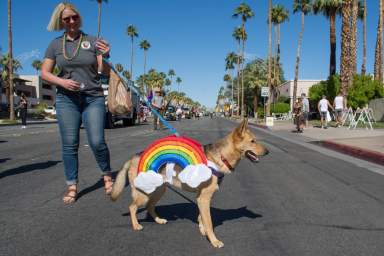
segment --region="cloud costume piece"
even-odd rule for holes
[[[179,173],[178,177],[181,182],[186,184],[191,187],[194,188],[198,187],[201,183],[207,181],[212,176],[212,172],[210,168],[206,165],[202,164],[197,164],[199,165],[190,165],[186,167],[183,171]]]
[[[152,193],[157,187],[161,186],[164,182],[162,175],[159,174],[153,171],[149,171],[145,172],[141,172],[134,180],[134,184],[136,188],[138,188],[148,194]]]

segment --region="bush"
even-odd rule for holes
[[[383,86],[380,82],[373,80],[372,76],[355,75],[352,84],[348,90],[347,105],[355,109],[359,107],[361,108],[366,106],[371,99],[379,98],[384,97],[384,90]],[[321,100],[322,95],[326,95],[331,105],[335,97],[338,93],[340,89],[341,85],[340,80],[338,74],[330,77],[326,80],[312,86],[309,90],[309,99],[316,105]]]
[[[36,110],[36,114],[38,115],[46,113],[44,111],[45,107],[46,109],[48,105],[45,103],[40,103],[33,108]]]
[[[290,109],[290,105],[286,103],[278,102],[280,103],[271,104],[271,113],[288,113]]]
[[[359,108],[366,107],[371,99],[380,98],[384,97],[384,89],[382,84],[378,81],[373,80],[373,77],[368,76],[355,75],[352,86],[349,88],[347,104],[354,109]]]

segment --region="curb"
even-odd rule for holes
[[[58,123],[57,122],[57,120],[53,120],[37,121],[28,121],[27,119],[27,125],[44,124]],[[0,123],[0,127],[7,126],[18,126],[22,125],[21,122],[19,123],[20,122],[13,124],[4,124]]]
[[[368,150],[353,146],[342,144],[327,140],[323,140],[325,141],[320,141],[320,144],[325,147],[344,153],[351,155],[355,157],[363,159],[377,164],[384,165],[384,154],[380,153],[380,152]]]
[[[248,124],[262,129],[271,130],[269,131],[273,130],[269,127],[265,125],[252,123],[248,123]]]

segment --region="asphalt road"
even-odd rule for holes
[[[80,165],[80,188],[79,199],[74,205],[66,206],[61,201],[65,186],[59,139],[56,124],[30,125],[25,131],[13,126],[0,128],[0,255],[217,255],[289,255],[296,256],[311,255],[345,255],[384,256],[384,177],[359,166],[316,150],[316,146],[305,147],[272,135],[259,129],[253,129],[258,137],[270,150],[270,154],[256,164],[243,159],[234,173],[225,177],[220,189],[214,196],[211,211],[217,237],[226,244],[222,249],[213,249],[207,239],[200,235],[196,221],[197,213],[194,194],[177,190],[168,190],[156,209],[160,216],[167,218],[169,222],[165,225],[157,225],[141,209],[138,216],[144,227],[144,231],[134,232],[131,227],[128,207],[130,191],[126,188],[122,197],[116,202],[111,202],[104,194],[97,167],[83,132],[79,151]],[[114,170],[118,170],[131,154],[140,151],[154,139],[167,135],[166,131],[152,132],[150,124],[132,127],[107,130],[106,135],[111,154],[111,163]],[[236,126],[233,122],[222,119],[205,119],[201,120],[184,120],[180,123],[172,122],[181,133],[196,139],[203,143],[210,143],[223,136]]]

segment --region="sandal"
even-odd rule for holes
[[[75,202],[77,198],[77,188],[69,187],[68,188],[63,197],[63,200],[65,204],[71,204]]]
[[[110,195],[112,192],[114,182],[113,181],[112,177],[108,175],[105,175],[103,178],[104,183],[104,187],[105,193],[106,195]]]

